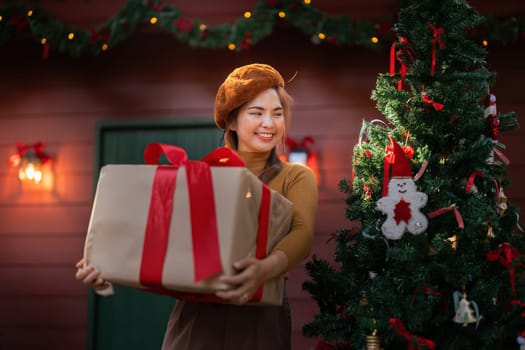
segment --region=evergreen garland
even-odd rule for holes
[[[285,22],[299,29],[306,35],[310,37],[313,44],[320,44],[324,42],[336,45],[353,45],[371,48],[380,48],[389,46],[394,38],[391,18],[381,23],[376,22],[354,21],[349,16],[325,14],[314,6],[310,0],[259,0],[252,10],[247,11],[234,22],[215,25],[208,25],[200,19],[187,17],[173,5],[163,4],[161,0],[130,0],[122,9],[106,22],[93,30],[79,29],[57,19],[43,7],[15,2],[0,8],[0,46],[17,37],[23,37],[28,31],[36,43],[42,45],[45,58],[53,50],[73,56],[88,54],[96,55],[115,47],[143,26],[152,25],[170,33],[178,40],[192,47],[215,49],[225,49],[235,52],[248,49],[267,36],[271,35],[276,25]],[[525,39],[525,16],[504,18],[490,18],[482,25],[469,28],[471,36],[480,44],[486,46],[490,42],[510,42]]]

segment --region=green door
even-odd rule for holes
[[[160,350],[168,317],[175,302],[173,298],[143,292],[120,286],[115,286],[115,295],[108,297],[101,297],[91,292],[89,298],[89,311],[88,350],[150,350]],[[97,125],[95,165],[96,172],[95,185],[100,167],[106,164],[144,164],[143,152],[148,143],[155,142],[175,145],[185,149],[190,159],[199,159],[222,144],[222,132],[217,128],[212,120],[198,120],[158,120],[106,121]]]

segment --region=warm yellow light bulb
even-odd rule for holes
[[[31,17],[33,15],[33,11],[32,10],[28,10],[27,15],[27,16]]]
[[[150,19],[150,23],[152,24],[156,24],[158,20],[157,17],[153,17]]]
[[[278,15],[280,18],[284,18],[286,17],[286,13],[284,11],[280,11],[278,14]]]
[[[325,34],[321,32],[322,33],[318,33],[318,38],[322,40],[323,40],[327,37],[326,36]]]
[[[69,40],[73,40],[75,36],[75,34],[71,32],[72,33],[69,33],[67,37],[68,37]]]
[[[40,42],[41,42],[42,45],[45,45],[47,43],[47,39],[46,38],[42,38]]]
[[[244,11],[244,18],[248,19],[251,18],[252,14],[250,11],[246,11],[245,13]]]
[[[38,167],[37,167],[31,163],[29,163],[19,169],[19,179],[22,181],[28,181],[36,183],[40,183],[42,179],[42,172],[39,165]]]
[[[311,4],[311,0],[304,0],[304,4],[309,5]]]
[[[200,24],[199,27],[200,30],[203,31],[207,29],[207,28],[206,24]]]
[[[234,51],[236,49],[236,45],[234,43],[230,43],[228,46],[228,48],[230,51]]]
[[[379,41],[378,37],[374,37],[376,36],[372,37],[371,36],[371,41],[373,44],[377,44]]]
[[[0,16],[0,22],[4,19],[2,18],[4,17]]]
[[[482,45],[486,47],[487,45],[488,47],[488,41],[487,40],[483,40],[482,43]]]
[[[103,51],[107,51],[109,47],[110,46],[106,43],[105,43],[101,45],[101,50]]]

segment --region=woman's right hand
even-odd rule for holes
[[[103,290],[111,285],[100,276],[100,271],[99,271],[93,267],[85,265],[84,259],[82,259],[76,263],[77,270],[75,275],[76,279],[83,282],[87,286],[96,290]]]

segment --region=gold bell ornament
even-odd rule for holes
[[[461,324],[465,327],[470,323],[474,323],[478,324],[480,318],[478,309],[477,304],[473,301],[468,301],[467,296],[465,292],[462,293],[461,298],[458,297],[460,293],[456,291],[454,294],[455,311],[455,315],[452,320],[456,323]]]
[[[377,330],[374,330],[372,334],[373,335],[366,336],[366,350],[381,350],[381,339],[377,334]]]

